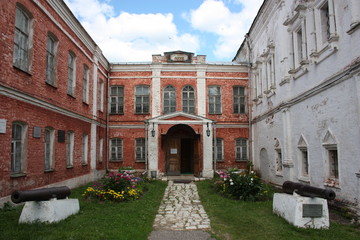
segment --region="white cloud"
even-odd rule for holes
[[[101,49],[110,62],[135,61],[151,61],[152,54],[160,54],[166,51],[182,49],[187,51],[196,52],[199,48],[199,40],[196,36],[189,34],[178,34],[176,26],[173,21],[173,16],[171,13],[165,14],[131,14],[123,11],[119,15],[115,15],[112,7],[106,3],[95,0],[65,0],[68,6],[79,19],[81,23]]]
[[[213,50],[214,55],[219,58],[228,58],[233,57],[249,28],[259,9],[263,0],[234,0],[234,3],[242,5],[244,7],[240,12],[234,13],[229,10],[224,1],[218,0],[205,0],[200,7],[194,10],[190,11],[190,13],[186,14],[186,18],[191,24],[193,28],[205,32],[215,34],[217,37],[217,42]]]

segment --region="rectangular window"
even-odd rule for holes
[[[56,82],[55,83],[56,74],[55,76],[56,70],[56,49],[57,41],[55,37],[51,35],[49,35],[47,39],[46,56],[46,83],[55,86]]]
[[[76,59],[75,54],[74,54],[71,52],[69,52],[68,57],[68,91],[67,93],[72,96],[75,96],[76,78]]]
[[[326,2],[321,6],[320,11],[320,16],[321,32],[321,36],[323,44],[327,42],[330,38],[330,27],[329,8],[329,4],[330,3]]]
[[[103,161],[103,138],[100,138],[99,143],[99,148],[98,159],[101,164]]]
[[[73,167],[74,151],[74,132],[70,131],[68,131],[67,134],[66,151],[66,164],[67,168],[69,168]]]
[[[45,154],[44,163],[44,170],[47,171],[52,171],[53,169],[54,150],[54,144],[55,134],[55,130],[52,128],[45,128],[44,143],[44,150]]]
[[[216,152],[214,151],[214,154],[216,161],[223,161],[224,159],[223,144],[224,142],[222,138],[216,138],[216,142],[214,143],[216,143],[214,147],[214,150],[216,149]]]
[[[167,113],[175,112],[176,110],[176,90],[173,86],[169,85],[164,90],[164,100],[163,105],[165,115]]]
[[[221,114],[222,109],[221,108],[221,94],[220,87],[218,86],[209,86],[208,91],[209,110],[209,114]]]
[[[87,165],[88,163],[88,136],[87,134],[83,134],[82,143],[82,165]]]
[[[302,173],[303,178],[304,177],[308,177],[309,171],[308,154],[307,149],[302,149],[300,150],[301,154],[302,170],[301,169]]]
[[[103,112],[104,98],[104,81],[100,79],[99,78],[98,94],[98,110],[102,112]]]
[[[148,114],[150,110],[150,94],[149,87],[147,86],[136,86],[135,93],[135,113],[138,114]]]
[[[276,173],[282,173],[282,153],[281,149],[277,149],[275,150],[276,154]]]
[[[338,153],[337,149],[330,149],[328,150],[329,164],[329,177],[333,179],[338,179],[339,177],[338,160]]]
[[[23,172],[24,145],[26,134],[26,126],[22,124],[18,123],[13,123],[12,126],[12,131],[11,152],[11,174],[18,174]]]
[[[248,159],[248,154],[247,139],[241,138],[237,139],[236,140],[236,160],[239,161],[247,161]]]
[[[84,64],[83,73],[83,101],[84,103],[88,103],[88,99],[89,83],[89,68],[85,65]]]
[[[124,112],[124,87],[122,86],[112,86],[110,92],[110,113],[113,114],[123,114]]]
[[[235,114],[245,113],[245,89],[244,87],[236,86],[237,87],[233,87],[233,91],[234,111]]]
[[[135,140],[136,144],[135,151],[135,158],[137,162],[144,162],[145,160],[145,138],[139,138]]]
[[[14,37],[14,46],[13,65],[18,68],[24,71],[29,71],[29,60],[30,52],[29,54],[30,38],[30,20],[31,20],[28,14],[23,10],[16,6],[15,32]]]
[[[111,157],[110,158],[111,161],[122,161],[123,157],[123,140],[118,138],[113,138],[115,139],[111,139],[110,144]]]

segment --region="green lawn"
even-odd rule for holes
[[[152,230],[152,225],[157,212],[167,184],[166,182],[155,181],[148,185],[149,189],[141,199],[129,202],[115,203],[110,202],[102,203],[83,201],[81,195],[86,188],[86,186],[75,189],[71,195],[71,198],[78,198],[80,201],[80,213],[70,217],[65,220],[55,224],[18,224],[18,220],[21,213],[22,207],[18,207],[11,210],[0,210],[0,239],[8,240],[15,239],[47,240],[58,239],[66,240],[71,239],[101,239],[142,240],[146,239]]]
[[[329,230],[300,229],[289,224],[283,219],[277,216],[272,213],[272,201],[260,202],[245,202],[228,199],[221,196],[214,192],[209,181],[203,181],[197,183],[200,197],[203,205],[210,218],[212,231],[215,238],[225,240],[231,239],[236,240],[241,239],[253,239],[278,240],[282,239],[286,240],[303,239],[322,239],[326,240],[335,239],[360,239],[360,230],[359,226],[348,226],[331,223]]]

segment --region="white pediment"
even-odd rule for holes
[[[323,145],[326,146],[336,145],[337,143],[335,136],[334,136],[330,130],[328,130],[323,140]]]
[[[186,121],[207,122],[213,122],[213,120],[196,115],[182,112],[176,112],[172,113],[161,115],[157,117],[147,120],[149,122],[160,122],[169,121],[179,121],[179,122],[183,121],[188,122]]]

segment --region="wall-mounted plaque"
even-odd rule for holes
[[[41,138],[41,127],[39,127],[35,126],[33,129],[33,137],[36,138]]]
[[[177,154],[177,149],[175,148],[171,148],[170,151],[171,154]]]
[[[0,119],[0,133],[6,133],[6,119]]]
[[[65,131],[63,130],[58,130],[58,142],[62,142],[61,143],[65,142]]]
[[[322,204],[303,204],[303,217],[313,217],[311,218],[321,217],[323,216],[322,211],[323,211],[323,207]]]

